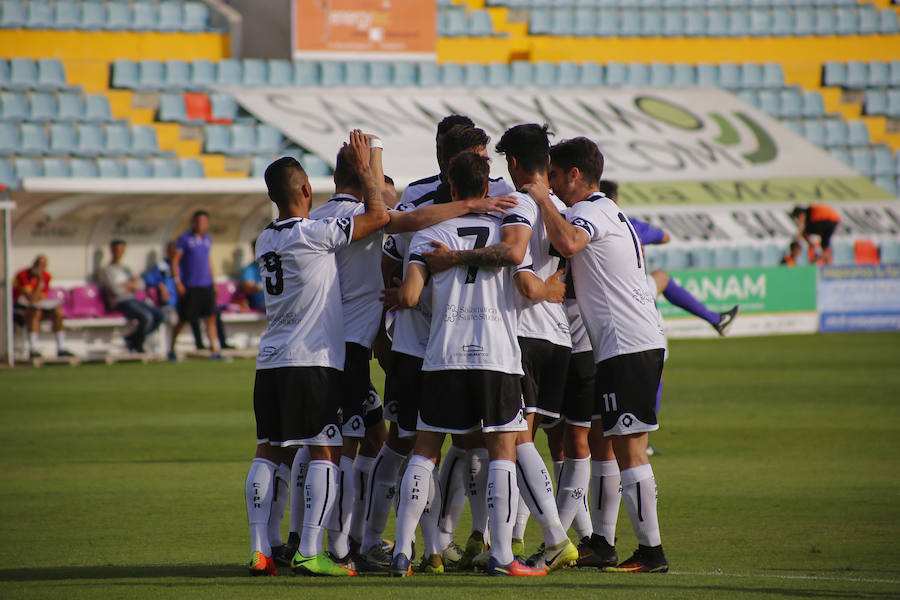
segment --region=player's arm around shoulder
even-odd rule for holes
[[[381,184],[375,173],[382,173],[381,164],[382,149],[379,141],[378,145],[373,143],[374,137],[367,136],[357,129],[351,132],[349,145],[350,149],[349,157],[363,185],[365,213],[353,217],[353,231],[350,241],[353,242],[367,237],[384,227],[388,223],[390,218],[381,193]],[[379,179],[383,183],[383,173]]]
[[[565,216],[557,209],[550,199],[549,189],[543,183],[537,182],[525,186],[525,190],[533,197],[540,210],[548,237],[551,243],[563,257],[569,258],[585,247],[590,242],[591,236],[585,229],[567,221]],[[577,210],[574,206],[570,211]]]
[[[507,214],[506,209],[516,206],[517,201],[513,196],[504,195],[440,204],[433,204],[410,211],[390,211],[390,222],[386,228],[386,233],[397,233],[418,231],[435,224],[470,213],[477,214],[495,212],[502,214]]]

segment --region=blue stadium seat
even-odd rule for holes
[[[678,63],[672,66],[672,85],[676,87],[692,87],[697,85],[697,73],[696,69],[693,65],[682,63]]]
[[[79,4],[72,0],[56,0],[53,11],[53,29],[68,30],[78,29],[81,24],[80,10]]]
[[[819,118],[825,116],[824,102],[820,92],[809,91],[803,93],[803,116],[806,118]]]
[[[853,166],[853,159],[850,153],[847,149],[843,148],[831,148],[827,150],[831,156],[839,161],[844,164],[851,167]]]
[[[206,153],[217,153],[224,154],[230,152],[231,144],[231,137],[229,127],[222,125],[207,125],[205,129],[204,144],[204,149]]]
[[[487,83],[487,69],[482,63],[465,63],[464,70],[464,84],[468,87],[484,87]]]
[[[667,248],[666,251],[665,268],[669,270],[679,270],[688,268],[689,264],[688,255],[684,249],[680,248]]]
[[[779,265],[782,258],[786,252],[782,247],[776,244],[767,244],[763,246],[761,256],[761,262],[760,266],[765,267],[774,267]]]
[[[13,163],[15,172],[15,176],[17,180],[28,178],[39,177],[43,177],[43,170],[41,162],[35,159],[27,158],[14,158]]]
[[[29,1],[26,7],[26,22],[25,26],[30,29],[48,29],[52,28],[53,24],[52,6],[49,2],[33,1]]]
[[[640,33],[641,37],[660,37],[663,33],[663,14],[657,10],[650,9],[641,11],[640,16]]]
[[[900,90],[896,89],[889,89],[887,92],[887,115],[892,118],[900,118]]]
[[[578,85],[582,69],[578,64],[568,61],[562,61],[557,65],[555,79],[556,85],[560,87],[573,87]]]
[[[888,64],[883,61],[871,61],[868,65],[868,77],[867,86],[871,88],[889,87],[890,76]]]
[[[632,86],[647,86],[650,82],[650,66],[642,63],[629,63],[625,70],[625,84]],[[609,76],[610,70],[608,64],[607,69],[607,83],[609,86]]]
[[[31,123],[23,123],[20,125],[21,139],[20,153],[26,155],[40,155],[47,154],[49,150],[49,142],[46,130],[43,125]]]
[[[164,66],[164,73],[163,88],[167,90],[179,91],[186,90],[191,88],[191,67],[186,61],[180,60],[168,60]]]
[[[254,154],[274,154],[280,152],[284,144],[284,140],[280,131],[276,128],[266,124],[259,124],[256,128],[256,142]]]
[[[418,85],[417,71],[416,64],[409,61],[400,61],[394,63],[391,72],[391,77],[390,84],[394,86],[410,87]]]
[[[893,155],[890,148],[882,143],[873,147],[874,170],[873,171],[876,176],[881,175],[886,175],[891,176],[895,174],[895,163]]]
[[[230,94],[224,93],[214,92],[210,94],[211,112],[212,119],[217,121],[222,120],[233,121],[237,119],[239,108],[236,100]]]
[[[9,62],[10,67],[9,88],[15,90],[21,90],[36,89],[38,80],[37,64],[33,60],[26,58],[12,58]]]
[[[867,65],[861,61],[848,61],[846,75],[843,85],[845,87],[853,89],[861,89],[866,87],[868,80],[868,74]]]
[[[740,89],[741,85],[740,66],[730,63],[723,63],[719,65],[719,85],[724,88],[730,90]]]
[[[524,60],[515,60],[510,65],[510,85],[517,87],[522,87],[534,85],[534,76],[535,68],[530,61]]]
[[[178,162],[178,175],[183,178],[205,178],[205,170],[202,162],[196,159],[180,159]]]
[[[28,119],[28,103],[26,95],[14,92],[2,92],[0,95],[0,118],[4,121],[20,122]]]
[[[202,59],[192,61],[191,66],[191,73],[190,77],[191,89],[196,90],[203,90],[212,88],[216,82],[217,69],[215,63],[209,60]]]
[[[790,130],[798,135],[802,137],[804,134],[803,125],[801,121],[797,120],[786,120],[782,117],[782,124]],[[782,113],[784,110],[782,107]]]
[[[509,64],[493,62],[487,65],[487,85],[491,87],[502,87],[510,85],[510,77],[511,79]]]
[[[10,69],[8,61],[4,58],[0,58],[0,89],[5,89],[9,87],[10,77]]]
[[[67,160],[59,158],[44,158],[43,163],[44,177],[61,178],[71,177],[71,170]]]
[[[68,123],[52,123],[50,126],[50,147],[49,154],[56,156],[67,156],[75,153],[78,147],[78,136],[75,132],[75,127]]]
[[[269,157],[261,156],[252,156],[251,173],[251,177],[260,178],[264,176],[265,171],[270,163]]]
[[[856,4],[856,8],[850,12],[854,12],[854,18],[855,30],[854,34],[858,35],[860,34],[867,35],[879,33],[879,12],[870,4],[861,4]]]
[[[132,141],[131,132],[126,124],[120,123],[112,123],[105,126],[104,131],[103,154],[111,156],[130,154],[132,146]]]
[[[836,61],[826,61],[823,71],[823,85],[828,86],[835,86],[842,87],[846,81],[847,75],[847,67],[844,63]]]
[[[29,96],[29,102],[28,121],[43,123],[56,120],[57,116],[57,103],[53,94],[33,92]]]
[[[551,19],[549,11],[545,9],[533,9],[529,11],[528,31],[530,35],[545,35],[550,33],[551,25]]]
[[[441,11],[446,20],[444,26],[443,36],[448,37],[458,37],[465,36],[468,31],[468,22],[465,11],[462,7],[458,9],[452,9]]]
[[[848,146],[848,126],[844,121],[836,119],[829,119],[824,122],[825,130],[825,142],[827,147],[844,146]]]
[[[80,94],[63,92],[57,95],[57,109],[56,120],[64,122],[75,122],[79,121],[84,117],[85,111],[85,102]]]
[[[697,85],[703,87],[718,87],[720,82],[719,75],[719,70],[718,66],[713,64],[702,63],[697,65]]]
[[[597,12],[592,9],[580,8],[575,10],[574,19],[574,29],[568,34],[573,34],[577,37],[594,37],[597,27]]]
[[[829,7],[827,8],[817,8],[813,10],[814,20],[814,34],[821,36],[828,36],[837,34],[837,18],[835,12]]]
[[[299,160],[309,176],[314,177],[329,177],[332,173],[332,169],[326,161],[317,155],[313,154],[303,154]]]
[[[854,120],[847,123],[848,129],[848,146],[869,146],[871,142],[868,128],[864,121],[858,120]]]
[[[69,165],[71,169],[71,176],[74,178],[94,178],[98,177],[97,165],[92,159],[78,158],[70,159]]]
[[[440,67],[441,71],[441,81],[442,85],[450,87],[459,87],[463,85],[464,81],[464,72],[463,65],[456,63],[445,63]]]
[[[178,176],[178,165],[174,160],[166,158],[151,158],[149,161],[151,175],[149,176],[156,178],[174,178]]]
[[[835,31],[838,35],[852,35],[866,32],[860,31],[860,25],[856,11],[848,7],[838,7],[835,11],[836,22]]]
[[[807,120],[804,124],[804,137],[810,142],[819,146],[826,146],[826,133],[824,124],[822,122],[814,120]]]
[[[886,9],[878,11],[878,33],[885,35],[892,35],[900,32],[900,19],[894,10]],[[862,24],[862,14],[860,20]]]
[[[880,258],[882,263],[900,263],[900,242],[890,239],[885,239],[880,246]],[[896,195],[896,184],[894,187],[894,192]]]
[[[762,65],[762,77],[761,86],[765,88],[774,89],[779,89],[785,86],[784,74],[782,65],[779,63],[775,63],[767,62]]]
[[[97,159],[98,176],[102,178],[123,178],[125,175],[125,170],[122,162],[114,158],[102,157]]]
[[[21,146],[21,135],[16,124],[9,122],[0,122],[0,155],[5,156],[16,154]]]
[[[689,250],[688,253],[689,263],[691,267],[696,268],[708,269],[714,267],[714,256],[713,251],[711,248],[704,246],[698,246]]]
[[[553,87],[557,86],[557,80],[558,70],[556,65],[549,62],[542,61],[534,63],[533,82],[535,86],[543,88]],[[577,66],[572,63],[567,63],[574,67],[577,73]]]
[[[439,10],[436,14],[436,31],[438,37],[447,37],[448,23],[448,16],[446,11]]]
[[[850,150],[850,155],[853,168],[860,173],[871,178],[874,174],[874,158],[870,149],[869,148],[855,147]]]
[[[753,8],[750,12],[749,19],[750,19],[748,31],[749,35],[755,37],[772,36],[773,22],[773,16],[767,9],[759,8]]]
[[[218,62],[216,72],[216,84],[220,86],[225,86],[236,87],[240,85],[242,73],[241,72],[241,65],[239,61],[234,59],[223,59]]]
[[[178,93],[168,93],[160,95],[160,100],[158,112],[158,120],[164,122],[189,123],[193,121],[187,117],[185,106],[184,97]]]
[[[762,251],[757,247],[749,245],[739,245],[736,250],[736,254],[737,266],[741,268],[754,268],[762,266]]]
[[[416,81],[419,86],[424,87],[434,87],[441,84],[443,75],[442,70],[435,62],[429,61],[424,61],[416,64]]]
[[[165,74],[163,65],[160,61],[154,60],[142,60],[138,62],[138,90],[143,91],[153,91],[162,89],[164,85],[163,83]]]
[[[203,31],[209,28],[209,10],[205,3],[189,1],[183,3],[183,30],[192,32]]]
[[[750,33],[750,16],[748,12],[742,9],[734,9],[728,12],[728,37],[747,37]]]
[[[77,146],[73,154],[80,156],[94,157],[103,153],[103,131],[99,125],[86,123],[76,125],[77,140]]]
[[[593,62],[586,62],[581,65],[578,74],[578,85],[588,87],[603,85],[604,79],[604,68],[601,64]]]
[[[644,247],[644,253],[647,265],[647,271],[651,272],[658,269],[665,269],[666,267],[665,263],[666,255],[665,249],[654,245]]]
[[[605,79],[602,83],[610,87],[619,87],[625,85],[627,82],[628,67],[620,62],[610,61],[605,66]]]
[[[864,114],[871,115],[884,115],[888,113],[887,92],[884,90],[878,90],[870,89],[865,91]]]
[[[619,35],[619,22],[617,14],[614,10],[608,9],[600,9],[595,20],[595,33],[597,37],[613,37]]]
[[[794,28],[794,16],[786,7],[777,7],[772,10],[772,20],[771,24],[770,35],[777,37],[783,37],[792,35]]]
[[[132,9],[130,29],[137,31],[153,31],[158,29],[158,17],[154,4],[142,1],[132,2]]]
[[[566,36],[571,35],[575,27],[575,23],[574,12],[569,8],[554,8],[550,14],[550,29],[549,34],[555,36]]]
[[[737,253],[734,248],[727,246],[717,246],[714,251],[714,260],[716,268],[733,268],[737,266]]]
[[[107,2],[105,6],[104,29],[114,31],[120,31],[130,29],[132,24],[131,5],[123,2]]]
[[[795,88],[788,88],[778,92],[780,96],[781,118],[799,118],[803,116],[803,97],[800,91]]]
[[[773,90],[761,90],[758,92],[759,104],[760,110],[773,117],[778,117],[782,116],[781,100],[779,93]]]
[[[688,37],[705,37],[708,27],[706,14],[698,10],[690,10],[685,13],[684,35]]]
[[[741,90],[735,95],[742,101],[756,108],[760,108],[759,92],[753,90]]]
[[[124,165],[124,176],[128,178],[151,178],[153,175],[151,166],[146,160],[138,158],[126,158]]]
[[[637,10],[629,9],[623,9],[619,14],[618,36],[623,37],[636,37],[641,35],[641,21],[640,14]]]
[[[180,31],[183,26],[182,2],[163,1],[157,4],[158,14],[157,29],[161,31]]]
[[[729,25],[728,15],[726,11],[721,9],[712,9],[707,13],[706,30],[706,36],[711,37],[724,37],[728,35]]]
[[[368,66],[369,80],[368,85],[372,87],[385,87],[391,85],[392,81],[392,72],[393,68],[391,63],[386,61],[369,61]]]
[[[472,10],[469,15],[467,30],[468,36],[479,37],[488,37],[494,34],[493,24],[488,12],[484,10]]]
[[[815,31],[815,17],[812,9],[804,6],[796,6],[794,14],[794,22],[793,35],[800,36],[807,36],[812,35]]]
[[[256,149],[256,135],[255,126],[248,124],[236,124],[231,126],[231,144],[227,154],[236,155],[250,155],[254,153]]]
[[[663,14],[662,36],[667,37],[680,37],[685,35],[685,16],[681,11],[675,10],[666,10]]]
[[[740,87],[743,88],[758,89],[763,87],[763,69],[761,65],[756,63],[742,63],[740,66]]]
[[[311,61],[296,61],[293,63],[294,79],[294,84],[303,87],[314,87],[321,84],[321,69],[318,63]]]
[[[111,109],[108,98],[104,95],[86,95],[85,100],[84,115],[82,120],[88,122],[107,122],[112,120],[112,116]]]
[[[25,4],[19,0],[5,0],[0,5],[0,28],[9,29],[17,29],[25,26],[27,17]]]
[[[855,264],[855,254],[852,242],[837,239],[832,241],[832,251],[833,261],[835,265],[851,265]],[[806,263],[808,263],[806,252],[802,252],[801,256]]]
[[[241,84],[245,87],[255,88],[260,87],[265,87],[268,83],[268,75],[266,62],[260,59],[244,59],[242,62],[242,69]]]
[[[664,63],[652,63],[649,67],[648,85],[655,87],[668,87],[673,85],[673,67]]]
[[[346,77],[345,72],[346,68],[344,63],[339,61],[323,61],[319,63],[321,69],[320,80],[320,85],[331,87],[344,85]]]

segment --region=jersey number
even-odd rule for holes
[[[641,262],[641,255],[640,246],[637,239],[635,234],[630,224],[624,214],[620,212],[618,215],[619,220],[625,224],[628,229],[633,241],[636,253],[637,259],[637,265],[638,269],[642,269]]]
[[[266,270],[271,276],[266,275],[266,290],[271,295],[278,295],[282,294],[284,288],[282,264],[280,256],[274,252],[269,252],[261,256],[264,262],[264,266]]]
[[[475,236],[475,242],[474,249],[484,248],[489,236],[489,228],[485,227],[465,227],[457,229],[458,236],[461,237]],[[474,283],[476,279],[478,270],[478,266],[470,266],[467,271],[465,283],[470,284]]]
[[[614,412],[618,410],[617,408],[616,395],[615,393],[604,393],[603,396],[606,412]]]

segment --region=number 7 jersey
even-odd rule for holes
[[[345,351],[342,305],[335,250],[350,244],[354,222],[349,218],[314,220],[298,217],[274,222],[266,227],[256,241],[256,258],[263,279],[268,327],[261,339],[256,369],[266,369],[291,366],[331,367],[343,371]]]
[[[457,266],[433,275],[432,314],[429,339],[424,358],[423,371],[457,370],[486,370],[522,375],[521,356],[516,334],[517,314],[512,269],[503,267],[475,267]],[[465,215],[429,227],[415,234],[410,244],[409,263],[425,264],[422,255],[433,250],[430,241],[440,241],[452,250],[469,250],[494,245],[500,241],[500,219],[487,215]]]

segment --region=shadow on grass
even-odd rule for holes
[[[167,582],[167,585],[183,586],[211,583],[233,586],[291,586],[302,584],[304,589],[336,590],[351,588],[365,588],[367,594],[380,591],[389,595],[405,587],[438,596],[443,592],[469,593],[481,591],[491,593],[511,586],[532,588],[534,594],[548,594],[554,597],[563,597],[584,592],[587,588],[612,591],[670,590],[674,593],[719,594],[728,592],[790,598],[874,599],[896,598],[896,590],[877,591],[860,589],[856,585],[850,590],[826,589],[846,582],[822,581],[818,587],[807,584],[791,588],[769,585],[757,587],[748,582],[746,586],[736,585],[734,580],[717,585],[696,581],[697,576],[655,575],[618,577],[586,572],[583,581],[561,581],[559,577],[515,579],[489,578],[473,572],[439,576],[419,575],[410,580],[399,580],[380,574],[340,580],[294,576],[289,571],[281,576],[263,579],[250,577],[244,567],[231,564],[211,565],[169,565],[85,566],[0,569],[0,582],[45,582],[55,585],[93,580],[104,581],[104,585],[149,586],[161,579],[188,579],[182,582]]]

